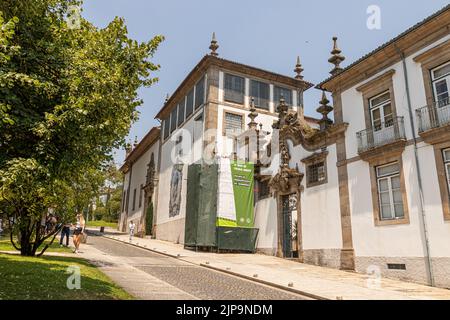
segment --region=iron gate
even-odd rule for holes
[[[292,258],[292,213],[290,201],[290,195],[286,195],[282,197],[282,205],[283,227],[283,257],[288,258]]]

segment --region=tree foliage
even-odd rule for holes
[[[143,86],[149,87],[158,80],[152,74],[160,68],[150,61],[164,37],[157,36],[147,42],[140,43],[129,38],[124,20],[116,17],[105,29],[99,29],[81,17],[79,28],[73,28],[66,22],[70,6],[82,6],[81,0],[1,0],[0,8],[0,211],[7,214],[19,239],[19,245],[23,255],[33,255],[48,235],[39,231],[42,217],[46,215],[49,208],[57,212],[62,222],[72,220],[74,212],[85,205],[86,201],[98,191],[100,179],[97,174],[111,158],[111,151],[122,145],[131,125],[137,118],[136,107],[142,103],[137,94],[138,89]]]

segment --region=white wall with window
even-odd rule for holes
[[[204,75],[188,93],[186,96],[181,99],[178,103],[172,110],[167,118],[162,120],[162,133],[163,141],[166,141],[177,128],[183,127],[186,121],[204,105],[206,92],[205,87],[206,78]]]

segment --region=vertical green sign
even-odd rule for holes
[[[253,192],[254,186],[254,167],[253,163],[236,161],[231,161],[231,171],[235,205],[237,226],[242,227],[254,227],[254,196]]]

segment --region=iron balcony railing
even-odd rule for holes
[[[357,133],[358,147],[358,152],[361,153],[379,147],[401,140],[405,140],[406,138],[405,134],[404,121],[403,117],[397,117],[387,121],[379,123],[375,126],[359,132]]]
[[[417,119],[418,123],[418,128],[419,132],[429,131],[430,129],[442,127],[450,124],[450,102],[448,98],[435,102],[432,105],[426,106],[416,110]]]

